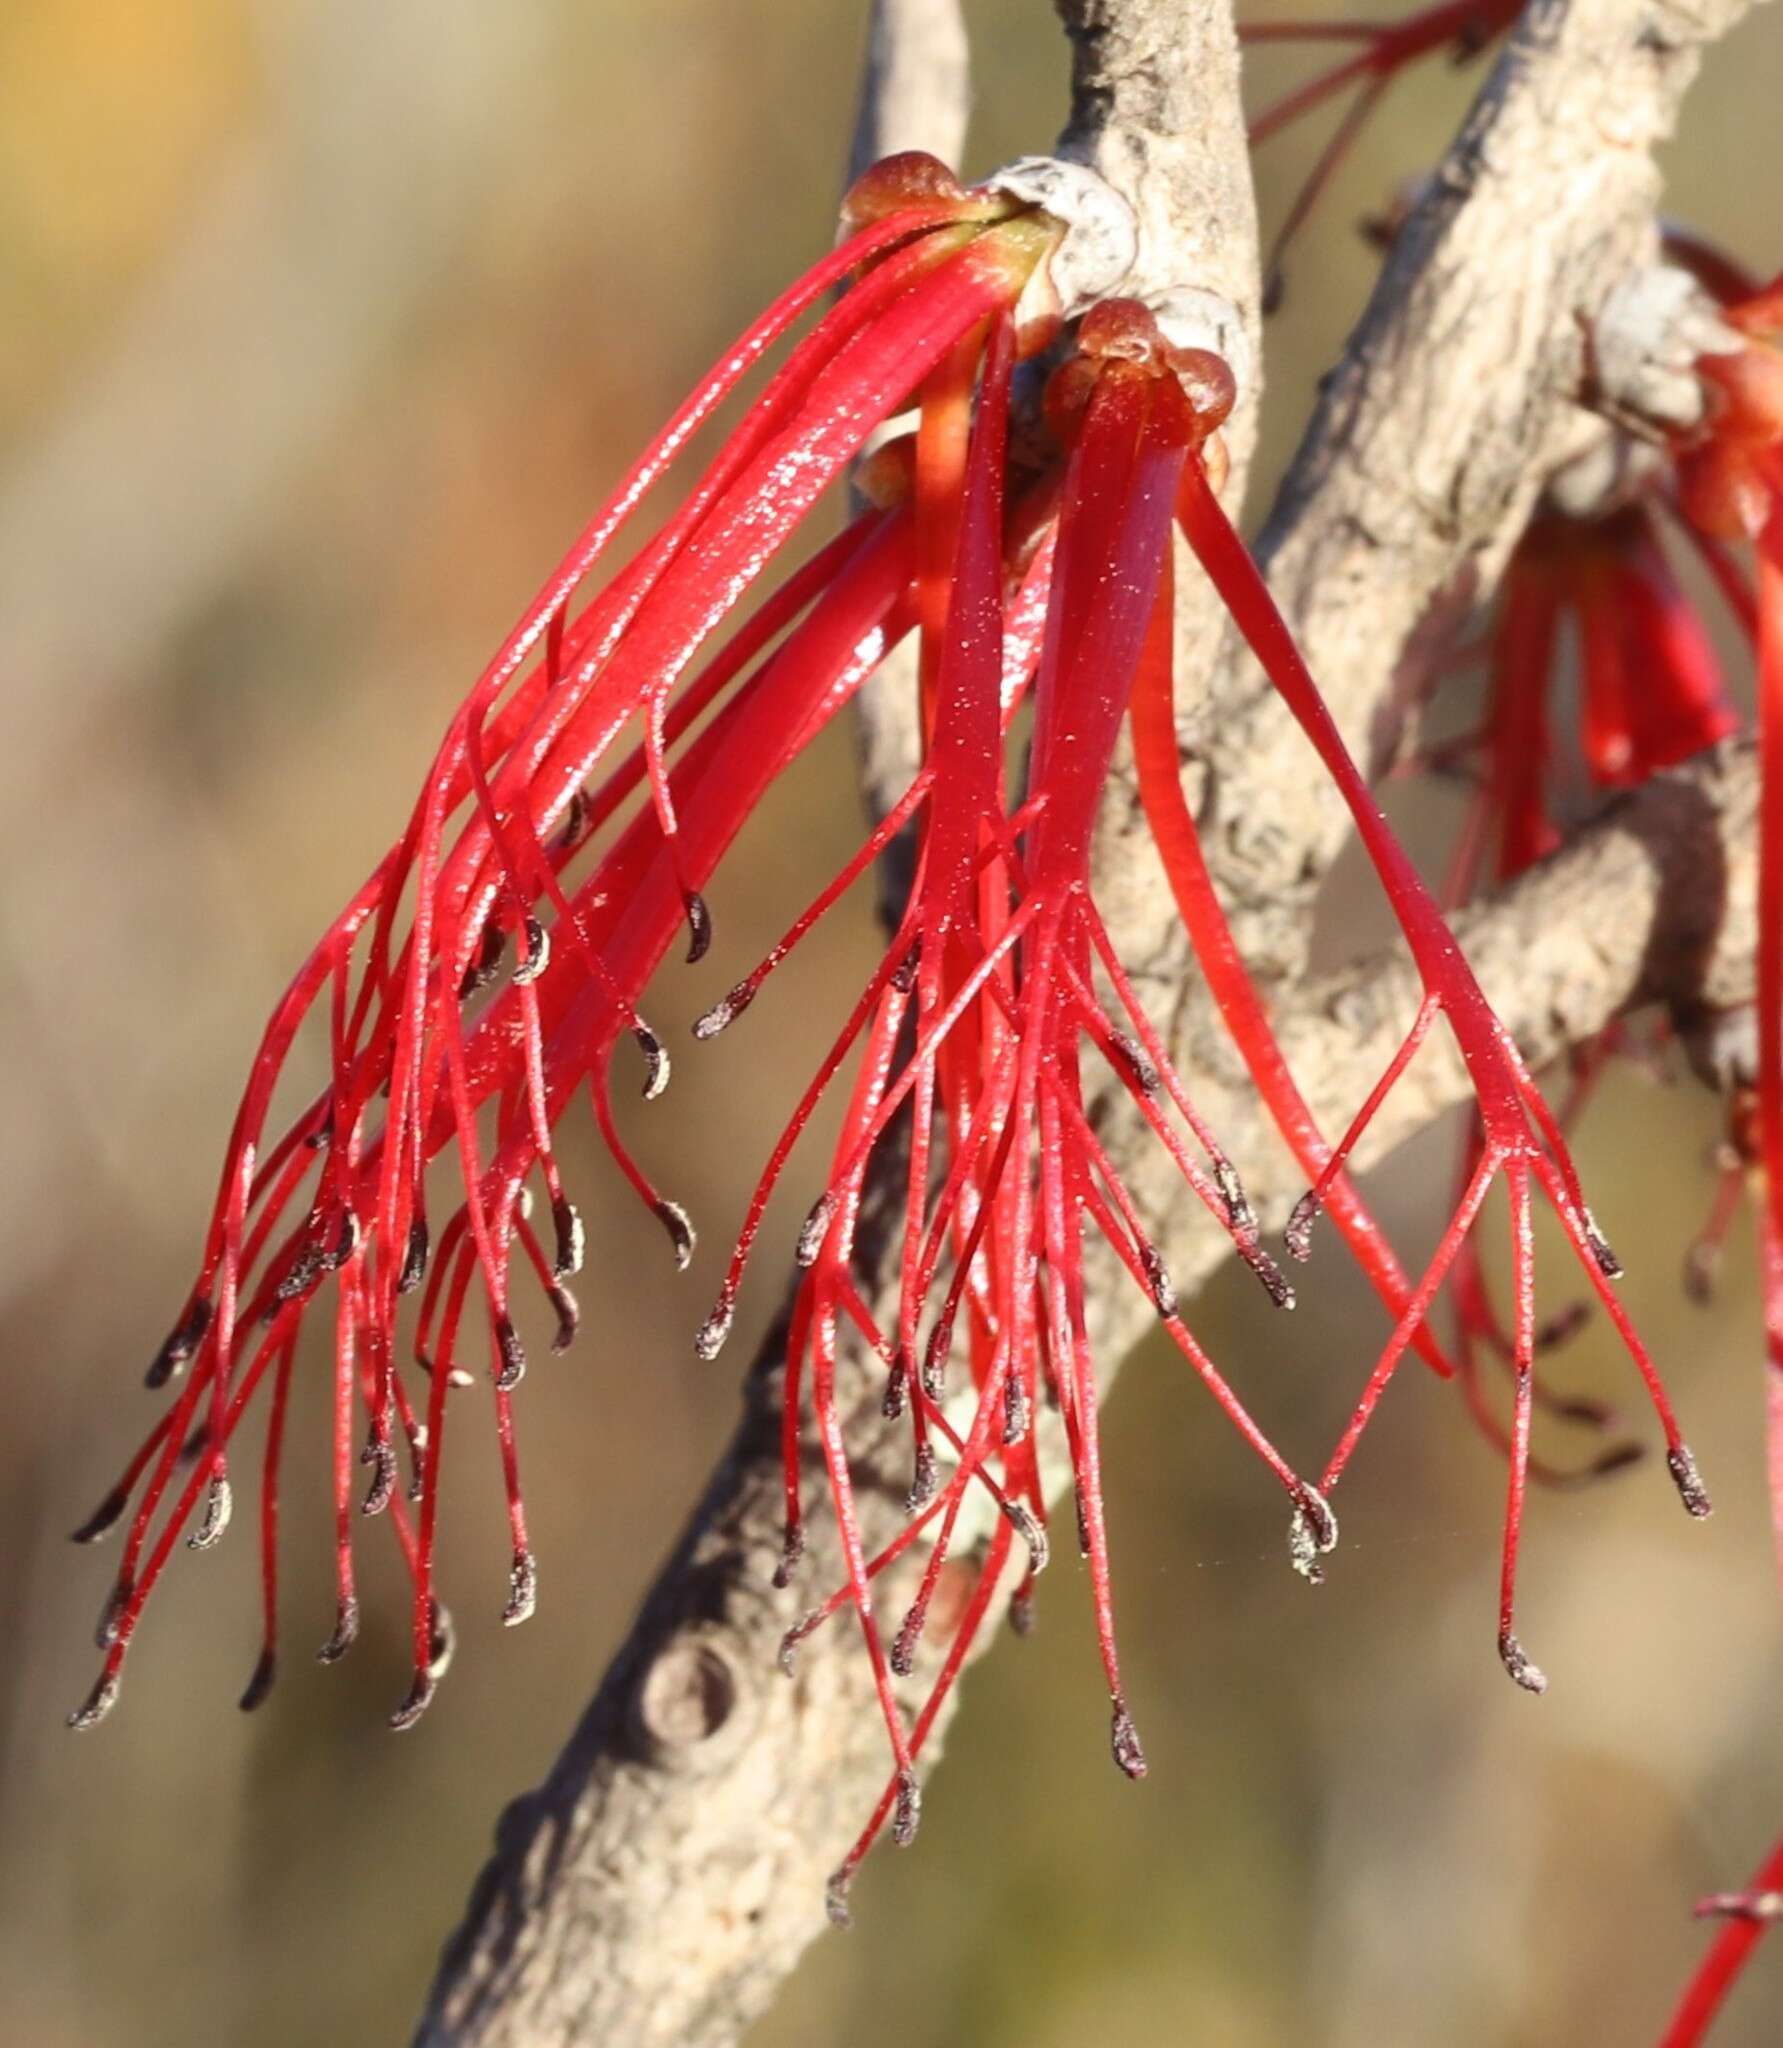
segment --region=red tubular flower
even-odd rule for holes
[[[897,1841],[910,1840],[919,1808],[914,1759],[987,1611],[1014,1533],[1029,1549],[1015,1614],[1045,1561],[1044,1502],[1031,1425],[1042,1401],[1059,1411],[1075,1477],[1080,1541],[1089,1563],[1116,1763],[1133,1777],[1145,1766],[1119,1677],[1100,1465],[1097,1387],[1083,1277],[1084,1215],[1102,1231],[1229,1417],[1291,1495],[1309,1557],[1336,1540],[1328,1510],[1276,1453],[1181,1323],[1164,1265],[1086,1114],[1079,1053],[1086,1035],[1102,1053],[1187,1180],[1280,1301],[1288,1300],[1233,1171],[1195,1111],[1111,946],[1088,892],[1089,840],[1119,726],[1141,667],[1167,656],[1172,608],[1167,540],[1179,473],[1232,402],[1225,366],[1202,357],[1202,389],[1191,396],[1143,309],[1111,301],[1085,317],[1077,356],[1052,380],[1047,412],[1072,449],[1057,499],[1056,544],[1042,542],[1023,573],[1007,575],[1001,484],[1009,341],[993,346],[966,461],[925,764],[887,823],[918,814],[923,834],[912,901],[878,971],[776,1150],[701,1349],[721,1343],[760,1210],[798,1131],[856,1035],[868,1038],[828,1183],[803,1230],[798,1258],[807,1271],[790,1324],[785,1412],[787,1575],[803,1549],[799,1451],[807,1386],[847,1560],[847,1582],[789,1632],[785,1657],[819,1624],[852,1606],[867,1642],[894,1757],[887,1793],[831,1885],[831,1912],[843,1918],[851,1875],[889,1818]],[[844,1324],[858,1328],[886,1367],[886,1412],[910,1415],[916,1439],[910,1522],[877,1557],[864,1555],[837,1402],[838,1339]],[[851,1280],[867,1168],[909,1103],[909,1150],[896,1326],[881,1330]],[[968,1493],[979,1487],[1001,1512],[932,1688],[908,1730],[892,1682],[911,1670]],[[1003,728],[1029,658],[1033,589],[1049,578],[1027,803],[1005,819],[1002,794]],[[888,1647],[873,1611],[871,1582],[926,1532],[930,1550],[914,1600]],[[702,1034],[724,1027],[831,896],[827,891],[757,972],[701,1023]],[[961,1315],[972,1376],[969,1416],[946,1401],[945,1370]],[[1120,1025],[1105,1016],[1091,982],[1099,964],[1128,1016]],[[1210,1160],[1198,1165],[1165,1106],[1179,1112]]]
[[[1482,728],[1473,743],[1481,758],[1479,788],[1464,822],[1445,893],[1450,904],[1464,902],[1484,880],[1508,881],[1556,846],[1566,764],[1556,746],[1556,692],[1562,673],[1560,637],[1569,617],[1577,627],[1583,688],[1579,754],[1588,788],[1632,785],[1720,740],[1737,725],[1709,638],[1664,555],[1650,512],[1639,502],[1592,521],[1542,514],[1531,522],[1508,563],[1489,650],[1490,668]],[[1472,1241],[1458,1251],[1450,1278],[1462,1386],[1471,1411],[1491,1441],[1509,1447],[1482,1383],[1482,1352],[1514,1371],[1515,1346],[1493,1303]],[[1615,1025],[1574,1054],[1572,1087],[1557,1121],[1570,1130],[1623,1036]],[[1532,1457],[1530,1474],[1549,1483],[1570,1484],[1622,1468],[1639,1455],[1636,1445],[1612,1442],[1580,1467],[1557,1468]],[[1563,1420],[1603,1431],[1615,1418],[1603,1404],[1556,1397],[1537,1372],[1532,1376],[1531,1401]],[[1563,1312],[1537,1332],[1536,1350],[1552,1349],[1581,1325],[1583,1307]],[[1460,1186],[1464,1190],[1479,1168],[1485,1137],[1476,1117],[1463,1147]]]
[[[1767,1402],[1774,1516],[1783,1558],[1783,1309],[1783,862],[1783,283],[1782,279],[1722,310],[1722,319],[1746,344],[1734,352],[1704,357],[1699,365],[1709,404],[1703,431],[1678,454],[1680,508],[1704,538],[1710,560],[1737,601],[1746,589],[1721,552],[1727,545],[1749,540],[1757,556],[1757,592],[1739,611],[1757,639],[1760,770],[1756,1066],[1749,1104],[1735,1102],[1731,1130],[1737,1166],[1756,1168],[1769,1394]],[[1727,1220],[1722,1200],[1707,1237],[1711,1244]],[[1705,1271],[1699,1250],[1692,1255],[1699,1278]]]
[[[1500,1596],[1499,1650],[1508,1673],[1529,1690],[1542,1691],[1547,1681],[1522,1649],[1514,1628],[1515,1577],[1528,1467],[1536,1336],[1531,1187],[1545,1193],[1592,1284],[1640,1372],[1666,1435],[1669,1469],[1690,1514],[1707,1515],[1710,1504],[1655,1367],[1609,1284],[1621,1270],[1587,1206],[1561,1130],[1448,931],[1434,900],[1396,839],[1354,763],[1254,564],[1231,527],[1198,465],[1185,471],[1182,517],[1184,532],[1275,687],[1302,727],[1343,796],[1401,927],[1424,986],[1424,999],[1403,1043],[1290,1221],[1286,1241],[1296,1257],[1306,1256],[1312,1224],[1346,1158],[1439,1015],[1446,1016],[1473,1085],[1483,1140],[1480,1160],[1428,1267],[1390,1338],[1319,1485],[1322,1494],[1334,1487],[1497,1176],[1504,1174],[1511,1207],[1514,1256],[1514,1408]]]
[[[1765,1340],[1766,1424],[1772,1515],[1779,1559],[1783,1565],[1783,277],[1759,292],[1742,294],[1732,269],[1698,244],[1690,266],[1726,303],[1720,317],[1746,344],[1734,352],[1703,357],[1698,365],[1709,403],[1703,428],[1678,454],[1680,508],[1757,648],[1760,796],[1755,1073],[1730,1104],[1728,1162],[1708,1228],[1692,1248],[1685,1272],[1694,1288],[1705,1290],[1734,1206],[1747,1182],[1755,1183]],[[1688,1985],[1663,2038],[1663,2048],[1696,2048],[1765,1929],[1783,1914],[1783,1843],[1777,1844],[1744,1892],[1711,1895],[1697,1904],[1698,1915],[1727,1920]],[[1757,593],[1749,592],[1724,551],[1739,542],[1752,542],[1757,558]]]
[[[325,1661],[349,1647],[359,1622],[352,1556],[354,1447],[364,1422],[369,1514],[388,1512],[416,1586],[416,1677],[399,1726],[425,1706],[448,1632],[431,1583],[444,1398],[471,1279],[483,1289],[513,1549],[507,1620],[526,1618],[536,1586],[515,1457],[511,1393],[526,1363],[509,1306],[509,1259],[516,1239],[551,1295],[567,1342],[582,1230],[552,1162],[551,1129],[584,1079],[607,1144],[686,1262],[692,1231],[618,1144],[607,1100],[613,1044],[627,1030],[645,1047],[653,1095],[668,1067],[635,1002],[683,919],[697,958],[711,935],[701,888],[762,791],[835,710],[910,618],[904,602],[918,548],[907,515],[871,514],[819,555],[697,668],[702,653],[876,426],[1027,288],[1063,231],[1039,210],[1000,195],[966,194],[930,159],[881,165],[852,194],[854,235],[764,314],[687,401],[530,605],[452,721],[404,835],[329,929],[273,1013],[236,1118],[198,1278],[149,1375],[155,1387],[186,1371],[186,1385],[79,1537],[96,1539],[138,1501],[102,1630],[107,1660],[75,1726],[91,1726],[109,1708],[143,1604],[203,1497],[194,1548],[215,1542],[230,1518],[230,1441],[266,1375],[273,1380],[262,1526],[267,1641],[243,1705],[262,1699],[274,1670],[276,1487],[286,1396],[300,1321],[329,1275],[337,1284],[334,1433],[338,1609]],[[775,342],[851,275],[858,280],[787,355],[679,511],[607,586],[578,607],[581,589],[678,451]],[[325,1015],[331,1075],[324,1093],[275,1141],[266,1136],[271,1101],[306,1017]],[[399,1297],[425,1284],[421,1329],[435,1368],[424,1420],[396,1372]],[[465,1194],[431,1261],[424,1170],[452,1151]],[[640,791],[649,801],[583,882],[569,873],[595,833]],[[555,1248],[547,1258],[524,1212],[523,1188],[536,1168],[551,1205]],[[463,1007],[495,978],[509,932],[520,942],[511,980],[467,1027]],[[419,1528],[395,1488],[397,1428],[409,1441]],[[634,718],[643,743],[614,767],[607,759]],[[495,1103],[495,1153],[485,1161],[478,1110]],[[184,1457],[198,1460],[155,1527]]]

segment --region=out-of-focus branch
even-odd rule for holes
[[[886,155],[921,149],[958,168],[969,120],[971,91],[968,38],[958,0],[873,0],[859,109],[849,156],[850,180]]]
[[[970,51],[958,0],[872,0],[861,97],[849,154],[850,181],[886,155],[921,149],[959,170],[966,140],[971,104]],[[907,787],[920,755],[913,648],[902,646],[860,692],[855,711],[860,786],[873,817],[883,817]],[[884,887],[889,898],[907,886],[907,864],[894,856],[885,862]]]
[[[1258,548],[1270,583],[1353,750],[1366,767],[1384,761],[1425,635],[1490,587],[1546,478],[1599,425],[1583,409],[1589,325],[1615,284],[1656,255],[1660,178],[1653,152],[1669,135],[1704,48],[1748,13],[1753,0],[1533,0],[1483,94],[1394,244],[1364,315],[1329,379]],[[1223,662],[1182,736],[1206,767],[1208,856],[1252,961],[1292,974],[1303,964],[1309,898],[1348,834],[1347,814],[1278,701],[1229,635]]]
[[[791,1683],[774,1671],[775,1649],[803,1599],[771,1585],[780,1545],[778,1333],[747,1380],[741,1428],[577,1732],[542,1789],[509,1808],[463,1925],[447,1949],[420,2035],[424,2048],[568,2048],[599,2041],[715,2048],[735,2041],[822,1924],[823,1884],[887,1775],[866,1665],[845,1617],[808,1640]],[[1320,408],[1268,533],[1272,579],[1352,740],[1365,737],[1431,611],[1488,583],[1533,495],[1576,429],[1582,327],[1614,280],[1653,247],[1654,144],[1668,132],[1701,44],[1737,20],[1745,0],[1538,0],[1397,248]],[[1749,991],[1751,757],[1734,747],[1647,788],[1463,926],[1484,981],[1536,1058],[1551,1053],[1638,999],[1729,1002]],[[1186,741],[1215,870],[1246,951],[1272,974],[1287,1053],[1317,1111],[1335,1124],[1352,1108],[1413,1003],[1406,963],[1390,954],[1317,987],[1299,987],[1313,890],[1343,834],[1300,740],[1228,642],[1204,592],[1189,580],[1180,627]],[[1231,298],[1255,334],[1256,242],[1228,0],[1058,0],[1074,52],[1073,111],[1063,148],[1093,163],[1140,207],[1146,255],[1135,288],[1197,283]],[[1204,1110],[1242,1161],[1259,1208],[1277,1218],[1298,1188],[1185,960],[1154,857],[1124,786],[1111,793],[1097,891],[1117,940],[1170,1020]],[[954,157],[949,133],[901,127],[913,78],[958,79],[944,48],[899,47],[901,37],[952,36],[952,7],[879,5],[866,121],[872,149],[917,145]],[[1103,1135],[1119,1166],[1159,1222],[1178,1283],[1192,1287],[1224,1255],[1225,1240],[1184,1213],[1130,1115],[1109,1102]],[[899,1526],[905,1478],[863,1385],[849,1435],[869,1550]],[[1111,1362],[1152,1319],[1108,1265],[1090,1276],[1096,1344]],[[1377,1131],[1382,1148],[1459,1096],[1454,1065],[1433,1052]],[[841,1578],[836,1545],[818,1521],[805,1583],[824,1590]],[[1250,428],[1241,415],[1233,436],[1241,470]],[[865,782],[896,772],[869,752]]]
[[[1729,742],[1620,799],[1561,851],[1482,904],[1450,920],[1485,992],[1533,1065],[1551,1061],[1631,1008],[1657,1002],[1687,1017],[1750,1004],[1755,983],[1758,758],[1750,741]],[[1284,1049],[1316,1110],[1333,1129],[1346,1120],[1397,1046],[1419,1003],[1418,975],[1401,947],[1302,986],[1277,1025]],[[1358,1156],[1377,1158],[1467,1095],[1465,1075],[1449,1041],[1438,1033],[1389,1098]]]

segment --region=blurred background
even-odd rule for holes
[[[0,1245],[8,1392],[0,1465],[0,2038],[38,2048],[403,2041],[502,1803],[548,1767],[734,1418],[733,1383],[689,1350],[744,1183],[874,944],[864,900],[830,922],[786,974],[773,1027],[678,1061],[670,1094],[631,1128],[709,1235],[685,1282],[579,1134],[565,1162],[590,1224],[590,1271],[633,1275],[625,1291],[585,1288],[582,1343],[527,1382],[520,1421],[543,1580],[539,1618],[508,1635],[496,1457],[466,1430],[444,1568],[463,1643],[421,1730],[396,1742],[382,1723],[406,1684],[405,1609],[381,1544],[367,1544],[368,1635],[337,1671],[308,1661],[330,1624],[321,1390],[300,1374],[286,1499],[287,1675],[258,1717],[234,1710],[257,1647],[253,1534],[176,1564],[138,1642],[119,1712],[82,1741],[60,1724],[88,1687],[107,1560],[66,1543],[154,1414],[139,1377],[184,1294],[247,1053],[292,964],[391,838],[450,708],[519,605],[651,427],[750,313],[830,239],[865,12],[830,0],[384,0],[16,0],[0,14],[0,918]],[[1282,1565],[1279,1501],[1162,1350],[1135,1359],[1110,1407],[1107,1450],[1130,1688],[1153,1768],[1143,1788],[1111,1772],[1084,1591],[1069,1565],[1047,1579],[1039,1635],[976,1669],[914,1853],[868,1867],[851,1937],[826,1936],[753,2039],[756,2048],[1132,2043],[1511,2044],[1650,2041],[1701,1947],[1692,1896],[1742,1882],[1783,1822],[1779,1612],[1762,1489],[1757,1308],[1743,1226],[1714,1311],[1683,1303],[1678,1259],[1709,1198],[1710,1103],[1620,1075],[1586,1124],[1581,1155],[1721,1511],[1694,1528],[1654,1462],[1598,1489],[1536,1498],[1523,1585],[1524,1634],[1554,1683],[1539,1706],[1504,1681],[1492,1647],[1502,1471],[1436,1384],[1408,1372],[1344,1490],[1344,1558],[1316,1599]],[[1391,94],[1298,251],[1271,343],[1266,486],[1373,271],[1355,225],[1437,152],[1480,76],[1436,62]],[[1673,207],[1769,274],[1778,262],[1772,151],[1783,78],[1783,21],[1765,9],[1713,56],[1669,165]],[[1292,1458],[1313,1464],[1333,1437],[1379,1319],[1331,1256],[1286,1333],[1222,1283],[1196,1315]],[[857,827],[846,738],[834,734],[720,875],[716,962],[665,982],[651,1009],[676,1033],[771,937]],[[976,0],[979,109],[968,169],[1048,145],[1062,118],[1066,54],[1046,0]],[[1379,1175],[1378,1200],[1409,1254],[1427,1244],[1451,1137],[1436,1133]],[[1783,2038],[1783,1935],[1760,1952],[1716,2039],[1731,2048]],[[1649,1437],[1629,1370],[1593,1328],[1557,1369],[1566,1387],[1612,1394]],[[1262,162],[1265,223],[1279,216],[1327,129],[1317,122],[1274,143]],[[1254,66],[1260,99],[1307,68],[1274,52]]]

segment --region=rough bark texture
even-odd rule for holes
[[[822,1925],[824,1884],[885,1780],[886,1754],[854,1630],[839,1623],[809,1640],[790,1683],[775,1666],[779,1641],[810,1595],[771,1586],[780,1543],[777,1460],[778,1346],[771,1340],[746,1382],[740,1430],[546,1785],[508,1808],[461,1928],[447,1947],[419,2039],[428,2048],[570,2048],[599,2042],[716,2048],[736,2040]],[[1537,0],[1390,258],[1309,430],[1263,541],[1272,582],[1352,743],[1378,759],[1430,620],[1486,590],[1544,478],[1582,435],[1583,325],[1619,278],[1652,254],[1658,182],[1651,149],[1669,130],[1703,42],[1733,25],[1746,0]],[[1751,998],[1754,762],[1737,743],[1650,784],[1458,928],[1489,995],[1534,1059],[1548,1058],[1639,1000],[1717,1006]],[[1183,751],[1214,869],[1241,944],[1267,980],[1288,1058],[1320,1117],[1338,1125],[1368,1087],[1416,1005],[1405,957],[1391,952],[1314,983],[1303,978],[1312,895],[1344,840],[1343,819],[1304,745],[1232,643],[1198,579],[1186,577],[1180,635]],[[1226,0],[1059,0],[1073,52],[1073,115],[1062,148],[1093,163],[1137,203],[1145,229],[1139,288],[1198,283],[1233,299],[1256,337],[1256,229],[1237,93],[1237,50]],[[1277,1221],[1299,1187],[1193,977],[1129,788],[1112,791],[1099,859],[1098,900],[1266,1217]],[[935,0],[882,0],[865,111],[871,149],[919,145],[956,157],[966,103],[956,9]],[[1104,1105],[1108,1145],[1163,1232],[1174,1276],[1188,1292],[1222,1256],[1222,1241],[1169,1200],[1169,1180],[1117,1101]],[[1458,1062],[1432,1046],[1371,1134],[1377,1154],[1461,1096]],[[904,1447],[873,1449],[870,1407],[854,1437],[869,1547],[901,1518]],[[1150,1321],[1150,1306],[1109,1270],[1095,1287],[1100,1355],[1114,1361]],[[841,1574],[820,1518],[802,1584],[827,1589]],[[896,745],[871,743],[863,772],[870,798],[898,771]]]

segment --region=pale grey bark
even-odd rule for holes
[[[733,2043],[824,1923],[824,1884],[886,1779],[886,1755],[855,1630],[841,1622],[806,1643],[792,1682],[775,1669],[777,1644],[811,1594],[778,1590],[777,1345],[771,1341],[747,1380],[739,1432],[573,1738],[543,1788],[509,1807],[462,1926],[447,1948],[419,2039],[430,2048]],[[1353,744],[1372,757],[1429,621],[1487,590],[1544,477],[1584,432],[1582,332],[1607,291],[1654,247],[1655,145],[1669,130],[1702,46],[1745,12],[1744,0],[1537,0],[1396,247],[1315,417],[1263,543],[1273,583]],[[1459,929],[1490,996],[1535,1059],[1551,1056],[1637,1002],[1730,1005],[1751,997],[1754,769],[1750,749],[1734,744],[1639,791]],[[1409,965],[1393,952],[1315,984],[1303,979],[1312,895],[1344,839],[1342,813],[1195,580],[1186,577],[1179,645],[1184,753],[1218,883],[1271,995],[1287,1055],[1321,1118],[1338,1125],[1363,1094],[1416,1006]],[[1072,120],[1062,148],[1092,162],[1137,203],[1146,229],[1140,287],[1202,283],[1232,298],[1256,332],[1256,236],[1227,0],[1059,0],[1074,55]],[[1196,982],[1126,785],[1112,791],[1099,859],[1098,898],[1266,1218],[1277,1222],[1299,1186]],[[950,52],[897,49],[897,33],[954,35],[955,9],[884,1],[867,114],[875,144],[956,150],[964,77]],[[1130,1112],[1102,1104],[1108,1145],[1161,1226],[1177,1283],[1190,1291],[1224,1255],[1224,1240],[1184,1212]],[[864,1392],[853,1438],[869,1546],[897,1527],[907,1474]],[[1458,1063],[1433,1046],[1376,1127],[1377,1153],[1461,1097]],[[1152,1315],[1124,1278],[1105,1268],[1095,1289],[1100,1353],[1112,1365]],[[913,133],[909,80],[946,80],[939,123]],[[827,1590],[840,1568],[820,1517],[802,1584]],[[869,755],[865,783],[897,774],[895,746]],[[1233,436],[1241,475],[1250,427],[1241,416]]]

